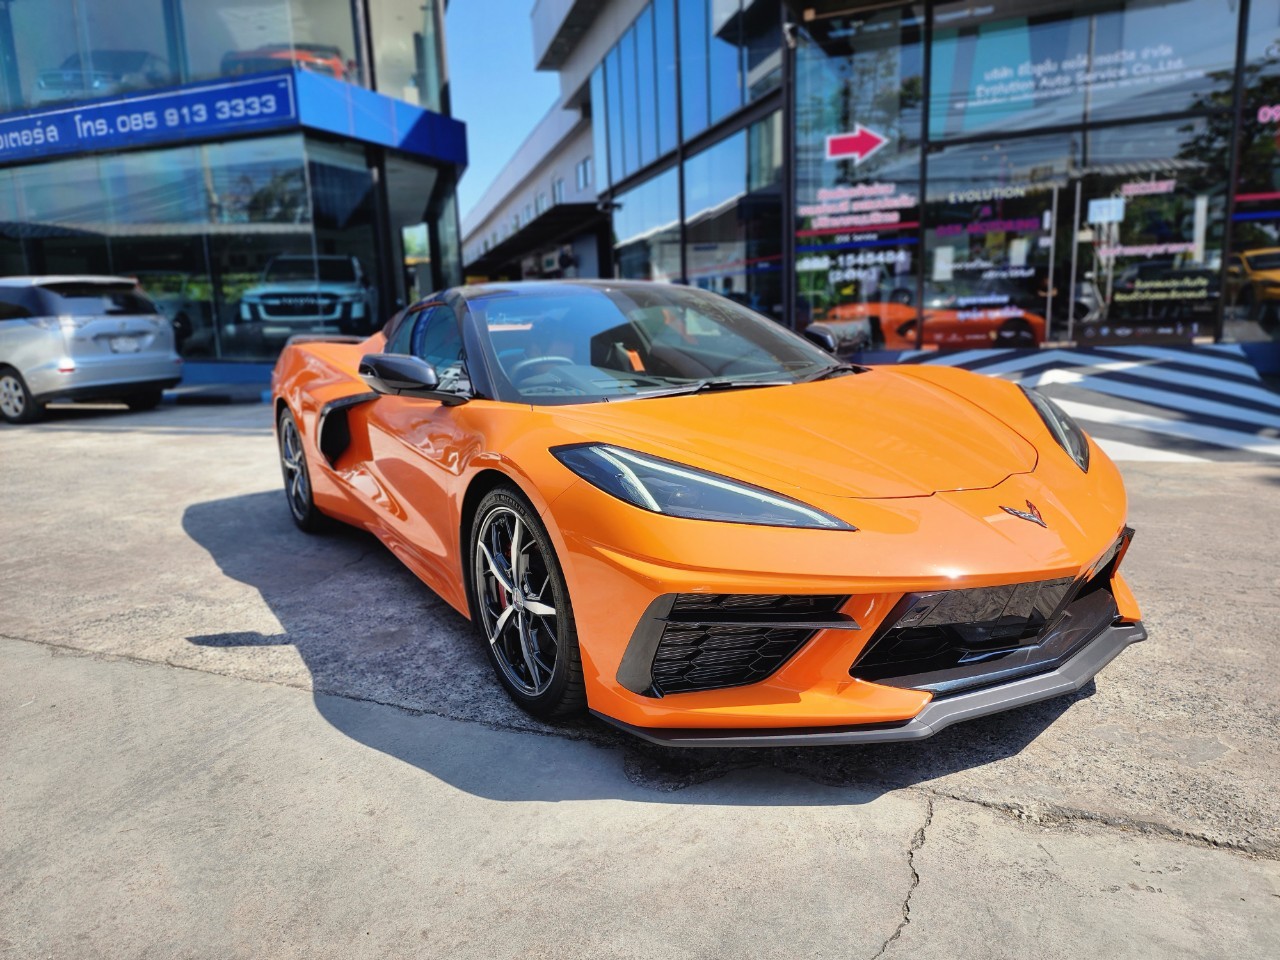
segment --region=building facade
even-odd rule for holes
[[[794,327],[821,324],[839,344],[907,349],[1224,340],[1273,344],[1280,327],[1280,0],[1104,0],[1087,4],[1021,0],[900,4],[761,0],[618,0],[605,4],[538,0],[533,9],[535,53],[542,68],[560,71],[564,108],[577,110],[591,124],[598,207],[611,215],[612,255],[601,274],[685,282],[721,292]]]
[[[0,0],[0,274],[110,274],[134,277],[174,321],[182,354],[192,358],[270,360],[288,336],[302,331],[368,333],[406,298],[461,280],[461,258],[454,186],[466,162],[465,129],[449,116],[441,0],[139,0]]]

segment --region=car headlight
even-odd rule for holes
[[[1060,446],[1078,465],[1084,472],[1088,472],[1090,457],[1088,440],[1083,431],[1069,415],[1050,399],[1033,389],[1022,387],[1024,393]]]
[[[827,513],[771,491],[657,457],[606,444],[582,444],[552,448],[552,454],[578,476],[607,493],[640,508],[681,518],[775,526],[853,531],[857,528]]]

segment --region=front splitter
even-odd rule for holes
[[[1075,654],[1052,671],[932,701],[912,719],[898,723],[832,727],[752,729],[722,729],[642,728],[596,713],[603,721],[638,737],[662,746],[718,748],[816,746],[907,741],[927,738],[956,723],[1076,692],[1130,644],[1146,639],[1147,634],[1141,622],[1111,624]]]

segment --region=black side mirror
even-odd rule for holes
[[[396,354],[368,354],[361,359],[358,370],[360,376],[370,388],[379,394],[437,400],[451,406],[467,402],[467,396],[439,390],[439,379],[433,366],[421,358]]]
[[[813,343],[832,354],[836,354],[838,350],[838,342],[836,336],[829,328],[815,324],[805,327],[803,335]]]

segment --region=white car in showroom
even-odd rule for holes
[[[120,401],[135,410],[152,409],[161,402],[163,390],[179,383],[183,363],[175,351],[172,324],[130,278],[106,276],[34,276],[0,278],[0,418],[12,423],[27,423],[40,419],[47,403],[57,400]]]
[[[367,334],[371,332],[375,314],[373,288],[357,257],[345,255],[306,255],[282,254],[274,257],[267,265],[258,284],[246,290],[241,298],[234,327],[227,331],[232,342],[247,339],[249,348],[260,348],[274,354],[293,335],[303,333]]]

